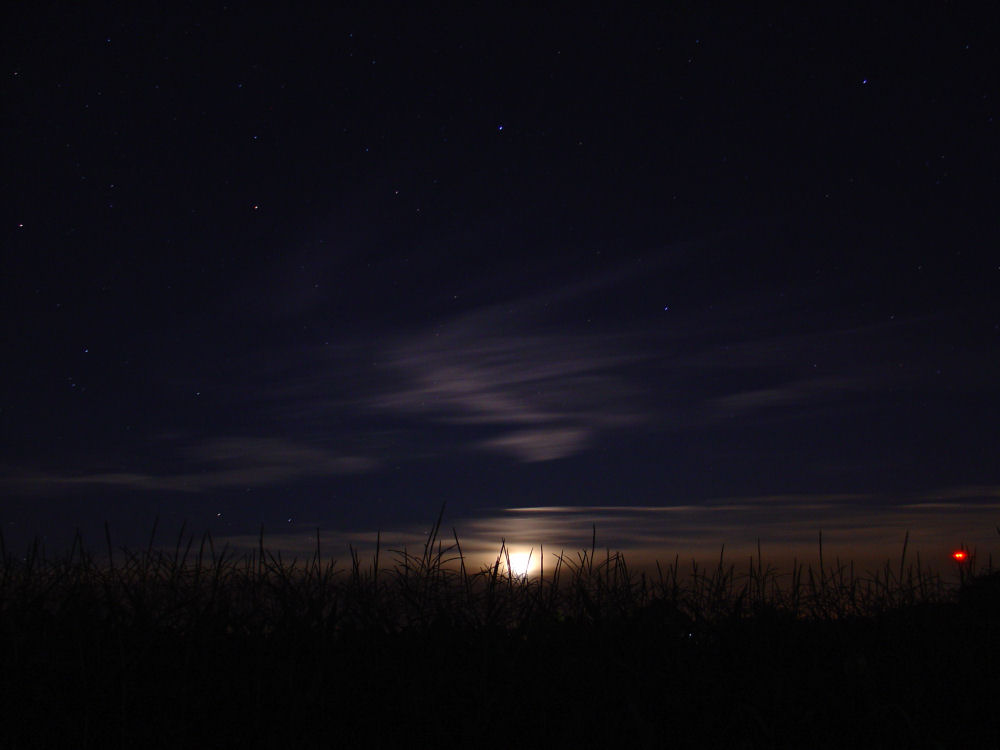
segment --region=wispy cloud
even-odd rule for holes
[[[535,305],[531,302],[488,307],[459,317],[400,342],[386,352],[383,359],[401,376],[401,383],[375,396],[370,403],[375,409],[426,417],[441,424],[466,425],[495,430],[497,434],[472,440],[477,449],[504,453],[526,462],[551,460],[579,453],[606,431],[641,421],[641,411],[634,399],[637,390],[622,373],[622,368],[642,358],[622,347],[620,339],[608,334],[580,335],[557,330],[529,334],[530,316],[513,310]]]
[[[382,382],[366,404],[378,413],[468,428],[468,438],[455,438],[458,445],[504,454],[523,462],[548,461],[578,454],[598,445],[614,430],[647,424],[657,431],[713,428],[730,418],[767,413],[775,418],[814,417],[816,408],[897,382],[900,376],[877,359],[859,360],[853,350],[864,341],[866,350],[881,351],[877,343],[900,330],[901,323],[877,323],[849,328],[829,327],[828,322],[788,332],[783,298],[768,304],[732,299],[718,309],[690,307],[625,328],[613,322],[593,332],[566,311],[586,308],[592,300],[625,299],[636,287],[637,265],[607,275],[468,311],[383,346],[376,357],[397,379]],[[733,317],[749,320],[745,329],[732,330]],[[665,262],[642,270],[664,272]]]
[[[485,440],[478,443],[484,448],[509,452],[524,462],[543,461],[560,458],[575,454],[587,446],[591,432],[580,426],[560,429],[543,429],[512,432],[496,438]]]
[[[795,381],[768,388],[743,391],[709,400],[709,411],[717,416],[735,416],[768,409],[800,405],[870,387],[871,382],[858,377],[826,377]]]
[[[206,440],[189,449],[184,471],[169,473],[148,473],[123,471],[70,474],[51,472],[12,472],[2,480],[4,485],[23,491],[46,493],[54,490],[90,486],[116,487],[136,490],[198,492],[217,488],[263,486],[303,477],[362,473],[374,469],[378,462],[366,457],[353,455],[339,455],[324,449],[274,438],[242,437],[230,437]]]

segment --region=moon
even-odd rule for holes
[[[529,576],[536,572],[539,566],[539,561],[536,553],[532,550],[519,550],[508,552],[509,566],[509,572],[511,576],[521,578]]]

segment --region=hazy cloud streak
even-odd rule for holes
[[[190,459],[186,462],[200,468],[172,474],[158,474],[124,471],[69,475],[47,472],[12,474],[3,480],[5,485],[35,492],[47,492],[55,489],[88,486],[118,487],[139,490],[155,490],[195,492],[227,487],[268,485],[304,477],[364,473],[376,467],[378,462],[366,457],[334,454],[326,450],[278,439],[247,437],[210,439],[189,450]]]
[[[828,566],[840,559],[858,563],[860,572],[883,564],[888,558],[898,562],[905,534],[909,533],[910,561],[920,552],[924,563],[940,568],[948,564],[950,550],[962,543],[985,554],[996,546],[996,530],[983,519],[1000,515],[1000,486],[955,487],[909,497],[891,498],[874,494],[822,493],[717,498],[698,505],[644,506],[559,506],[510,508],[490,514],[447,521],[444,526],[455,529],[469,568],[493,563],[502,543],[511,551],[545,553],[545,565],[550,570],[555,556],[565,554],[572,562],[580,551],[589,550],[596,530],[597,563],[609,552],[621,551],[634,568],[650,567],[655,561],[672,562],[677,555],[685,565],[693,559],[703,564],[716,564],[723,549],[727,560],[739,563],[756,556],[759,539],[766,559],[778,563],[786,574],[793,558],[817,563],[821,531]],[[427,540],[427,527],[412,526],[370,531],[329,530],[321,532],[324,555],[344,554],[349,545],[370,557],[379,538],[385,560],[391,560],[391,549],[419,554]],[[266,546],[303,557],[315,551],[315,533],[267,535]],[[257,547],[258,536],[246,534],[225,537],[232,546],[249,550]],[[454,540],[446,532],[440,541],[448,549]]]

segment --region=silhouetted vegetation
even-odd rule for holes
[[[590,549],[545,560],[545,578],[514,576],[503,547],[492,566],[469,571],[458,538],[441,539],[439,517],[420,555],[379,549],[370,562],[355,555],[346,569],[319,557],[285,563],[264,548],[244,556],[216,550],[211,538],[179,540],[174,550],[115,550],[107,539],[107,559],[98,563],[78,538],[68,555],[49,560],[36,546],[20,557],[4,551],[0,587],[0,703],[3,707],[0,748],[402,747],[726,747],[737,748],[1000,747],[1000,584],[997,573],[970,560],[957,587],[906,556],[875,571],[857,572],[849,565],[798,566],[783,577],[758,557],[741,573],[722,558],[714,568],[683,571],[677,559],[652,574],[632,572],[622,555]]]

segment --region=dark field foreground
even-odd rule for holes
[[[682,574],[675,563],[650,576],[633,574],[620,556],[587,551],[546,562],[544,583],[507,574],[503,549],[494,567],[479,571],[465,570],[458,541],[440,542],[435,528],[421,556],[393,552],[341,569],[316,557],[305,564],[284,563],[264,551],[239,559],[214,549],[209,538],[168,552],[113,550],[113,565],[99,565],[79,545],[64,559],[45,559],[37,550],[19,558],[5,552],[0,582],[0,748],[353,748],[357,747],[734,748],[1000,748],[1000,588],[996,574],[969,561],[959,589],[905,559],[864,575],[840,564],[795,570],[782,579],[757,559],[742,574],[726,564]]]

